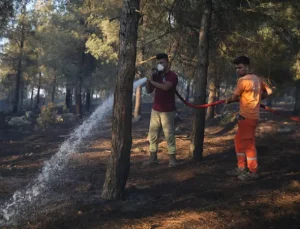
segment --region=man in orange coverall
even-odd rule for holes
[[[272,94],[271,88],[259,77],[249,72],[249,67],[250,61],[248,57],[244,56],[241,56],[236,58],[233,62],[235,66],[236,72],[239,78],[236,88],[232,96],[226,99],[226,104],[239,101],[240,105],[238,128],[234,141],[238,164],[236,169],[227,173],[229,176],[237,176],[241,180],[252,180],[258,178],[258,171],[257,153],[255,143],[255,132],[259,117],[261,100]]]

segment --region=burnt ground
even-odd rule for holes
[[[79,153],[73,155],[68,165],[68,169],[61,174],[62,184],[54,189],[51,200],[47,204],[35,209],[30,209],[32,213],[28,217],[20,221],[18,226],[10,226],[6,228],[116,228],[247,228],[300,228],[300,128],[295,123],[272,114],[263,112],[259,127],[257,131],[257,145],[261,176],[259,180],[243,182],[231,177],[226,177],[225,172],[234,168],[236,161],[233,145],[233,141],[236,126],[229,124],[224,126],[216,125],[207,127],[206,132],[204,152],[205,156],[202,161],[197,163],[192,161],[189,154],[189,136],[192,125],[190,112],[187,108],[182,112],[183,120],[176,125],[180,127],[177,136],[178,157],[180,164],[177,168],[168,168],[168,158],[166,152],[166,143],[162,140],[160,147],[159,158],[160,162],[158,166],[147,168],[142,167],[142,162],[148,158],[148,148],[147,135],[150,113],[150,105],[143,105],[143,118],[138,122],[133,124],[133,142],[131,158],[131,169],[127,187],[126,200],[117,202],[101,200],[100,195],[105,173],[106,165],[110,152],[110,137],[109,128],[101,128],[87,143],[88,147]],[[15,191],[22,188],[39,173],[44,161],[54,154],[73,128],[69,126],[56,126],[40,132],[13,130],[2,130],[0,138],[0,200],[4,201],[11,197]],[[292,130],[281,129],[284,127],[292,127]]]

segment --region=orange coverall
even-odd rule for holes
[[[257,153],[255,143],[255,132],[258,122],[260,110],[260,104],[262,96],[263,91],[266,91],[268,88],[267,84],[264,82],[257,76],[253,74],[247,74],[239,79],[234,94],[240,97],[239,104],[240,102],[240,117],[238,123],[238,129],[234,140],[235,144],[235,148],[238,162],[237,164],[239,169],[244,169],[247,167],[251,172],[256,173],[258,168]]]

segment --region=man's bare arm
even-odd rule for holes
[[[271,88],[264,82],[263,81],[263,86],[262,99],[264,99],[271,95],[273,92]]]
[[[238,102],[239,100],[239,96],[235,94],[233,94],[233,95],[225,100],[225,103],[228,104],[235,102]]]

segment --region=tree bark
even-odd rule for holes
[[[38,109],[39,107],[40,100],[40,96],[41,82],[41,72],[39,72],[38,87],[37,91],[36,100],[35,109]]]
[[[87,104],[85,103],[86,101],[86,92],[81,93],[82,95],[82,107]]]
[[[181,85],[181,94],[182,96],[185,90],[185,81],[183,78]]]
[[[209,92],[208,103],[211,103],[216,101],[217,88],[215,84],[215,82],[213,79],[209,84]],[[209,120],[214,118],[215,110],[215,106],[212,106],[207,108],[206,116],[206,120]]]
[[[103,187],[102,198],[114,200],[119,200],[123,198],[126,184],[128,178],[130,167],[130,153],[132,141],[131,129],[132,127],[132,104],[133,82],[135,73],[136,51],[138,24],[139,16],[138,12],[139,8],[140,0],[123,0],[122,14],[120,22],[120,38],[118,72],[117,77],[114,96],[114,100],[112,124],[112,149],[110,158],[108,163],[104,186]]]
[[[220,84],[217,84],[216,87],[216,101],[219,101],[220,99]],[[216,105],[215,112],[215,113],[219,114],[221,110],[221,106],[219,104],[217,107]]]
[[[203,15],[201,21],[201,25],[199,35],[199,46],[198,50],[199,60],[197,72],[195,79],[195,89],[194,104],[205,104],[206,102],[207,73],[208,72],[209,56],[209,31],[211,22],[212,0],[205,0],[204,10]],[[205,109],[197,109],[195,112],[192,138],[190,150],[194,160],[199,161],[203,158],[203,145],[204,141],[205,121]]]
[[[142,97],[141,99],[142,93],[142,88],[143,87],[139,86],[136,88],[135,99],[135,105],[134,116],[135,120],[140,114],[141,116],[141,103]]]
[[[86,99],[85,97],[86,101],[85,104],[86,112],[89,112],[90,111],[91,103],[91,95],[92,97],[90,89],[87,89],[86,92]]]
[[[33,103],[34,87],[32,87],[31,91],[30,104],[30,109],[32,109]]]
[[[53,104],[55,101],[56,86],[56,73],[54,73],[54,76],[52,84],[52,89],[51,100]]]
[[[189,103],[190,93],[191,80],[188,80],[188,82],[186,90],[186,99],[185,97],[186,101],[188,101]]]
[[[66,106],[69,110],[69,112],[71,112],[72,106],[72,90],[71,88],[67,88],[66,91]]]
[[[140,114],[141,116],[141,112],[142,96],[142,87],[140,86],[139,85],[136,89],[135,98],[135,103],[134,116],[135,120]],[[143,42],[144,44],[144,40],[142,40],[141,55],[141,61],[144,61],[145,55],[145,48]],[[145,71],[144,67],[141,67],[140,77],[138,78],[141,78],[145,77]]]
[[[23,52],[25,36],[25,32],[24,17],[21,23],[21,36],[19,52],[19,57],[18,61],[15,86],[15,95],[13,107],[13,111],[14,113],[18,112],[19,104],[20,86],[21,79],[22,77],[22,70]],[[26,3],[23,3],[22,9],[21,13],[23,18],[26,12]]]
[[[71,114],[72,111],[72,93],[73,89],[71,85],[71,83],[69,77],[67,78],[66,89],[66,93],[65,104]]]
[[[82,85],[82,77],[79,77],[79,83],[75,89],[75,96],[76,110],[76,114],[79,115],[80,118],[82,118],[82,95],[81,91]]]
[[[296,87],[295,98],[294,113],[293,111],[294,115],[300,115],[300,80],[299,80],[297,81],[296,82]]]
[[[24,95],[25,93],[25,83],[21,78],[20,89],[20,101],[18,106],[18,110],[23,110]]]

